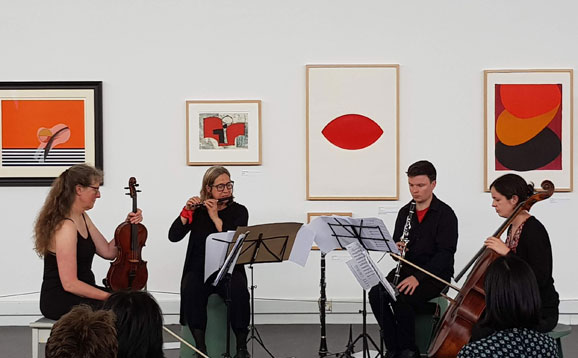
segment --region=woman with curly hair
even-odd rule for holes
[[[91,268],[94,255],[96,254],[106,259],[113,259],[118,255],[114,238],[110,242],[102,235],[86,212],[94,207],[96,199],[100,198],[100,184],[104,175],[100,170],[88,165],[82,164],[72,166],[55,179],[35,224],[35,249],[39,256],[44,258],[44,272],[40,298],[40,310],[45,317],[56,320],[69,311],[73,306],[84,303],[98,309],[111,293],[95,285],[95,277]],[[140,208],[136,213],[129,213],[126,220],[134,224],[142,222],[142,212]]]

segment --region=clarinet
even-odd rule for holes
[[[326,293],[325,270],[326,265],[325,258],[325,254],[321,253],[321,267],[320,290],[320,296],[319,303],[321,330],[321,338],[319,350],[319,357],[323,357],[327,356],[328,352],[327,344],[326,339],[326,316],[325,307],[327,299],[326,298]]]
[[[411,221],[415,210],[416,204],[413,200],[410,205],[409,212],[405,224],[401,241],[403,243],[406,245],[409,243],[409,232],[411,228]],[[399,259],[396,269],[393,282],[393,286],[396,287],[398,283],[400,277],[400,273],[402,265],[402,261]],[[400,256],[405,259],[405,253],[406,249],[405,248],[401,252]]]

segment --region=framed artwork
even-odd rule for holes
[[[315,218],[321,216],[333,216],[331,215],[339,216],[343,216],[352,217],[352,213],[350,212],[309,212],[311,213],[307,213],[307,223],[309,223]],[[318,246],[314,245],[313,247],[312,245],[312,250],[319,250]],[[336,250],[340,250],[342,249],[338,249]]]
[[[0,164],[0,186],[50,186],[55,178],[63,171],[74,164],[87,163],[102,169],[103,165],[102,136],[102,82],[0,82],[0,146],[2,153]]]
[[[399,120],[399,65],[306,65],[306,126],[307,130],[306,167],[306,196],[308,200],[397,200],[399,189],[398,177],[399,165],[399,146],[398,142]]]
[[[187,165],[261,165],[261,100],[201,101],[192,100],[186,101],[187,131]]]
[[[573,175],[573,135],[573,70],[569,69],[553,70],[484,70],[485,142],[485,172],[484,189],[489,192],[489,185],[497,178],[508,173],[515,173],[539,187],[542,181],[546,179],[553,181],[557,191],[572,191]]]

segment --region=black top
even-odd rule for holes
[[[458,231],[458,225],[457,218],[453,210],[434,195],[428,210],[421,223],[418,220],[416,212],[412,217],[409,237],[408,250],[405,255],[406,259],[444,280],[449,281],[453,274],[454,256],[457,247]],[[396,242],[400,241],[409,211],[410,202],[400,209],[396,220],[393,238]],[[419,281],[430,277],[426,274],[406,264],[402,266],[400,277],[402,279],[412,275]],[[393,277],[394,269],[389,275]]]
[[[548,234],[545,228],[539,220],[532,216],[525,221],[521,232],[516,252],[510,251],[510,253],[519,257],[526,261],[532,269],[536,277],[540,293],[542,304],[542,309],[554,308],[557,310],[559,303],[559,297],[554,287],[554,281],[552,276],[553,262],[552,249]]]
[[[170,227],[168,236],[170,241],[177,242],[183,239],[186,234],[190,231],[189,240],[183,272],[183,274],[191,271],[204,275],[205,251],[205,244],[207,236],[218,231],[205,208],[202,207],[194,210],[192,223],[183,225],[179,215]],[[222,210],[218,211],[218,217],[223,221],[222,231],[235,230],[239,226],[247,226],[248,220],[248,210],[242,205],[234,202]]]
[[[58,267],[55,253],[50,252],[44,256],[44,271],[40,299],[40,310],[45,317],[56,320],[69,311],[75,305],[82,303],[91,304],[98,301],[81,297],[65,291],[60,280]],[[89,232],[87,238],[82,237],[77,231],[77,250],[76,254],[77,264],[77,278],[81,281],[93,286],[95,286],[95,276],[91,269],[93,260],[96,250],[94,243]]]

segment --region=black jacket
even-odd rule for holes
[[[451,208],[434,195],[428,210],[420,224],[416,214],[413,215],[409,235],[409,241],[405,258],[411,262],[447,281],[452,277],[454,270],[454,256],[457,247],[458,231],[457,217]],[[409,211],[410,202],[400,209],[396,220],[393,238],[396,242],[400,241]],[[401,273],[401,280],[412,275],[419,281],[430,278],[428,275],[404,263]],[[393,277],[394,269],[388,276]]]

